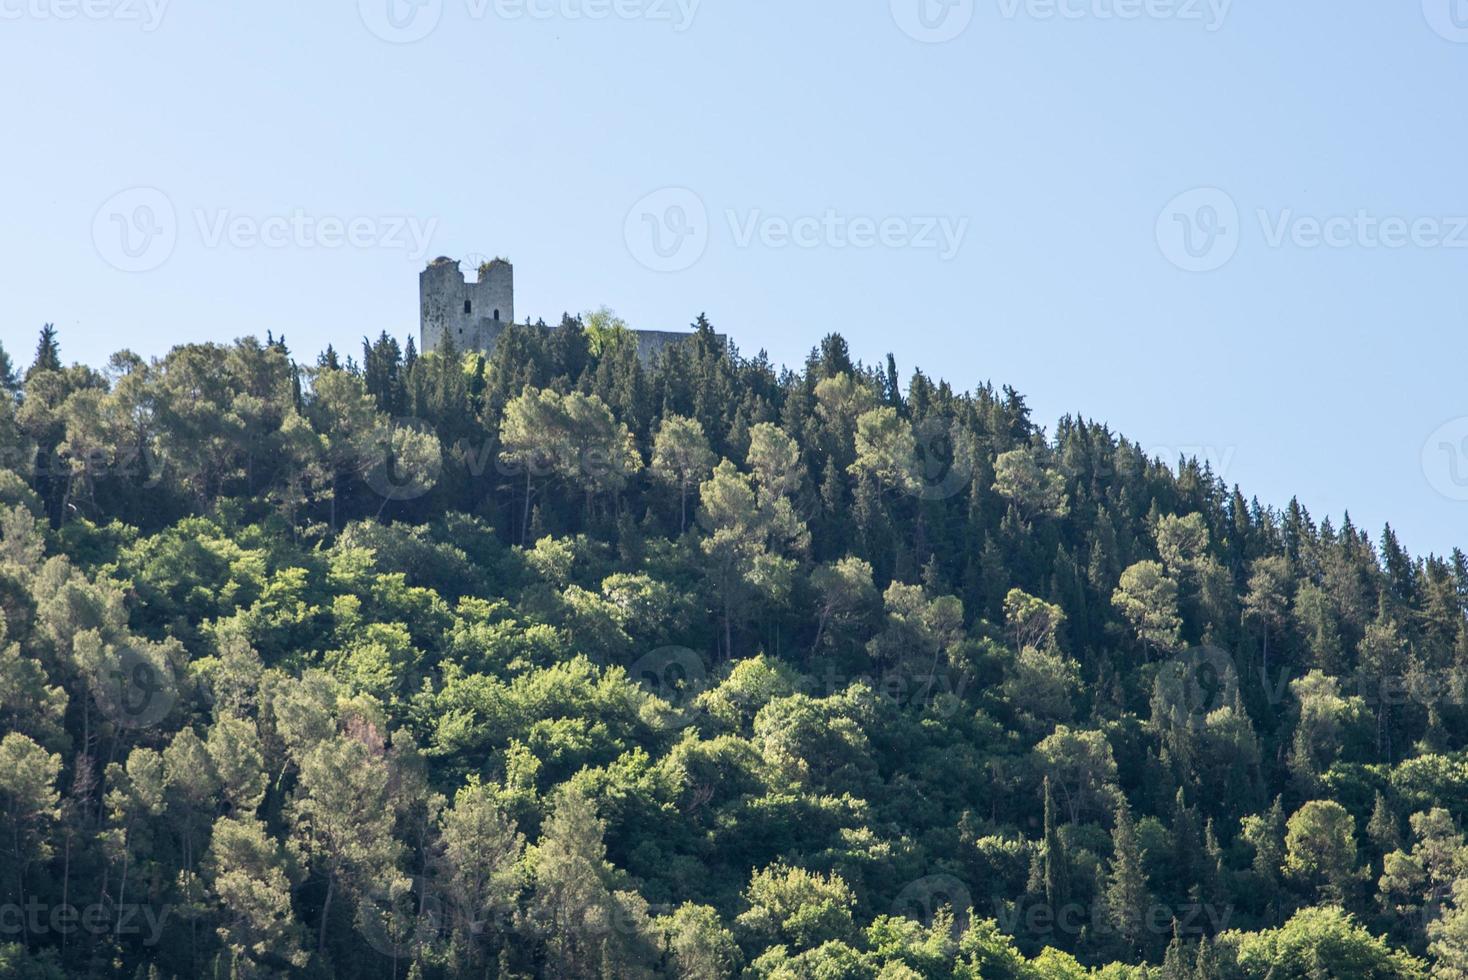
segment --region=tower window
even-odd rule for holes
[[[464,314],[471,314],[472,310],[472,301],[466,299],[464,302]]]
[[[493,311],[493,318],[496,322],[500,320],[500,312],[498,308]]]

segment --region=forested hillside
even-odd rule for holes
[[[186,345],[153,362],[123,351],[102,366],[66,365],[48,327],[28,367],[14,343],[0,378],[0,977],[580,977],[943,978],[1165,980],[1468,977],[1468,557],[1411,557],[1392,535],[1254,501],[1193,460],[1154,459],[1101,423],[1071,416],[1042,427],[1015,390],[861,363],[834,334],[793,371],[719,342],[708,324],[649,366],[616,322],[601,314],[554,329],[509,328],[493,355],[420,355],[383,335],[357,356],[296,357],[281,340]]]

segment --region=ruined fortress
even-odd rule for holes
[[[424,353],[436,351],[449,337],[457,350],[476,350],[491,353],[499,336],[508,324],[515,322],[513,266],[501,257],[482,264],[477,271],[477,281],[468,281],[458,261],[439,256],[420,275],[420,348]],[[640,360],[647,364],[667,346],[693,336],[685,332],[634,330]]]

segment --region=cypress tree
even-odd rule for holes
[[[1113,854],[1107,893],[1107,902],[1113,925],[1130,950],[1136,952],[1143,952],[1149,895],[1139,847],[1129,805],[1123,798],[1117,808],[1112,836]]]
[[[1046,902],[1052,910],[1058,910],[1068,900],[1069,869],[1064,844],[1059,835],[1055,811],[1055,804],[1049,775],[1044,778],[1044,887]]]

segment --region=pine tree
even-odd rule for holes
[[[1211,910],[1220,911],[1228,907],[1232,901],[1228,882],[1228,873],[1221,846],[1216,835],[1213,818],[1209,817],[1205,824],[1202,860],[1199,867],[1198,883],[1195,887],[1198,900]]]
[[[1123,798],[1117,808],[1112,836],[1113,844],[1113,855],[1107,891],[1107,903],[1113,925],[1132,952],[1143,952],[1147,917],[1150,900],[1139,846],[1129,805]]]
[[[1400,831],[1395,816],[1382,793],[1377,790],[1372,814],[1367,826],[1367,834],[1381,854],[1387,854],[1401,847]]]
[[[1197,809],[1186,805],[1183,789],[1179,788],[1175,794],[1172,817],[1170,882],[1176,885],[1169,891],[1180,899],[1188,895],[1190,884],[1199,880],[1203,861],[1202,846],[1203,842],[1199,826]]]
[[[1401,545],[1397,535],[1388,523],[1383,530],[1380,547],[1383,570],[1386,574],[1391,597],[1402,606],[1415,605],[1417,585],[1416,576],[1416,566],[1411,557]]]
[[[535,849],[535,884],[529,911],[530,920],[545,934],[547,953],[556,976],[589,976],[601,964],[614,900],[606,882],[608,871],[604,841],[605,823],[597,817],[594,804],[578,789],[568,787],[561,791],[551,816],[545,822],[542,839]]]
[[[375,343],[363,338],[363,377],[368,393],[374,397],[379,410],[393,416],[401,416],[405,410],[405,390],[401,349],[396,340],[383,331]]]
[[[1179,922],[1174,918],[1172,937],[1165,952],[1161,972],[1160,980],[1193,980],[1193,965],[1188,946],[1182,939]]]
[[[57,333],[53,324],[47,323],[41,329],[33,362],[26,374],[27,381],[33,373],[40,371],[61,371],[63,366],[60,358],[59,345],[57,341]]]
[[[12,360],[2,344],[0,344],[0,391],[13,397],[19,394],[20,388],[20,380],[13,366]]]
[[[1200,939],[1195,960],[1193,974],[1194,980],[1220,980],[1222,974],[1217,955],[1209,941],[1208,937],[1204,936]]]

